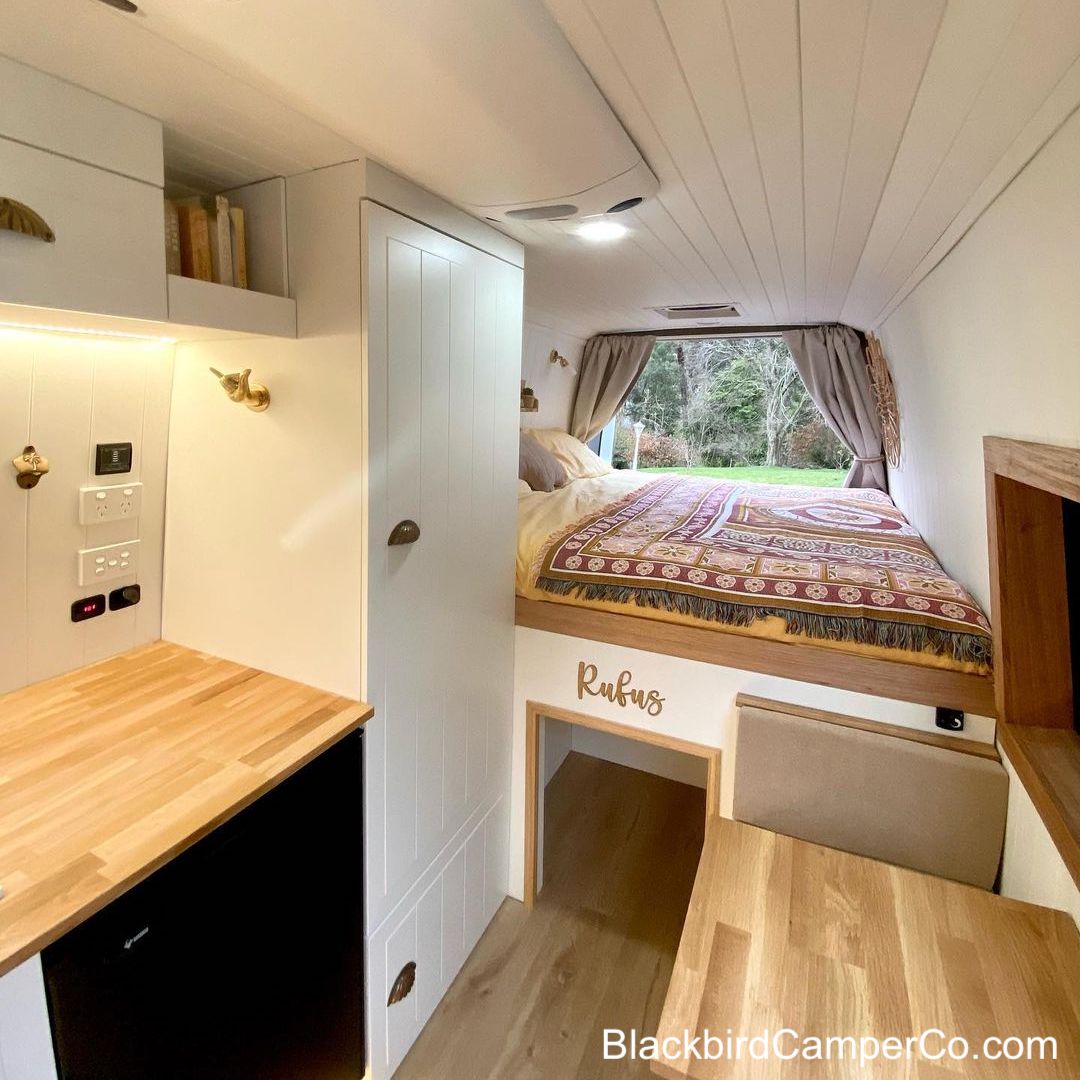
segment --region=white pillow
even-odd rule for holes
[[[532,493],[532,489],[524,479],[519,478],[518,485],[518,495],[520,496]]]
[[[612,468],[582,442],[568,433],[555,429],[530,429],[529,434],[555,457],[563,467],[569,480],[599,477],[612,472]]]

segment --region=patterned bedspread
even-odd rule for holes
[[[788,632],[825,640],[847,641],[947,655],[960,662],[990,664],[991,640],[988,621],[970,594],[947,575],[931,551],[886,494],[872,490],[809,488],[740,483],[685,476],[665,476],[610,504],[552,539],[540,552],[535,574],[536,587],[550,594],[611,601],[680,612],[729,625],[744,626],[769,615],[784,618]]]

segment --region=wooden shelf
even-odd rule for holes
[[[213,329],[229,332],[295,338],[297,334],[295,301],[289,298],[172,275],[168,275],[168,304],[169,322],[180,325]]]
[[[1080,887],[1080,736],[1072,728],[1044,727],[1022,724],[999,723],[998,735],[1000,744],[1020,779],[1078,887]]]

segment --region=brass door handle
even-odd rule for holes
[[[389,546],[395,546],[413,544],[420,538],[420,527],[416,522],[410,519],[405,519],[393,527],[387,542]]]

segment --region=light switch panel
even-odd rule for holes
[[[78,550],[79,586],[92,585],[113,579],[137,574],[140,540],[132,540],[127,542],[89,549]]]
[[[88,486],[80,489],[79,504],[79,524],[90,525],[128,519],[137,519],[141,510],[142,486],[141,481],[126,484],[105,486]]]

